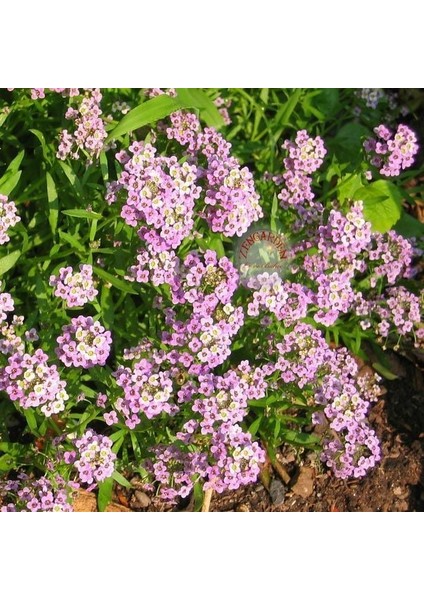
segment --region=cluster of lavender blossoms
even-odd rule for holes
[[[7,196],[0,194],[0,246],[6,243],[11,239],[7,233],[10,228],[18,223],[21,219],[17,213],[17,209],[15,203],[9,200]]]
[[[80,316],[72,319],[70,324],[63,326],[62,331],[62,335],[57,338],[58,345],[56,349],[56,353],[59,359],[67,366],[81,367],[87,369],[97,365],[104,366],[109,355],[112,341],[111,333],[102,326],[99,321],[94,321],[92,317]]]
[[[64,117],[74,122],[74,132],[69,132],[66,128],[61,132],[59,145],[57,154],[57,158],[64,160],[69,157],[77,160],[83,151],[90,161],[98,157],[103,148],[107,134],[105,128],[105,124],[100,106],[102,95],[99,89],[95,88],[84,90],[84,94],[77,108],[69,107]]]
[[[73,508],[70,499],[71,490],[67,485],[64,479],[57,475],[52,481],[46,477],[42,477],[38,479],[32,479],[27,475],[23,473],[19,473],[16,480],[0,481],[0,500],[2,505],[0,509],[1,512],[72,512]]]
[[[94,287],[93,274],[93,269],[91,265],[85,264],[79,265],[79,272],[74,272],[73,268],[69,266],[60,268],[58,276],[52,275],[49,280],[50,285],[55,288],[54,295],[65,300],[67,306],[70,308],[86,305],[85,304],[94,300],[98,293],[97,289]]]
[[[64,458],[66,463],[74,466],[78,472],[78,477],[80,482],[89,485],[100,482],[111,476],[114,471],[114,467],[116,456],[111,450],[112,442],[107,436],[97,434],[91,429],[87,429],[82,437],[72,440],[76,450],[69,452],[65,452]]]
[[[315,196],[312,190],[312,180],[310,176],[321,166],[326,153],[323,141],[319,136],[311,138],[305,130],[300,130],[297,134],[294,142],[286,140],[282,147],[288,151],[288,155],[284,160],[284,174],[274,179],[277,184],[285,184],[278,196],[282,208],[294,207],[298,212],[303,222],[312,222],[316,220],[323,208],[321,203],[314,200]]]
[[[368,155],[371,165],[378,168],[380,174],[390,177],[397,176],[404,170],[413,164],[414,158],[418,151],[417,139],[415,133],[405,125],[400,124],[395,134],[385,125],[380,125],[374,129],[376,137],[367,139],[364,143],[364,147]]]
[[[65,401],[69,398],[66,389],[66,383],[60,379],[59,373],[55,365],[48,365],[48,355],[39,349],[32,355],[18,351],[12,354],[8,359],[7,366],[0,370],[0,390],[6,392],[12,401],[17,401],[22,408],[40,407],[41,411],[46,417],[62,412],[65,407]]]

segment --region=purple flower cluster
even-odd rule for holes
[[[175,304],[184,304],[190,313],[186,321],[178,321],[174,310],[166,309],[166,323],[172,327],[172,332],[163,331],[162,341],[172,347],[185,348],[202,363],[208,365],[213,368],[223,363],[230,354],[230,348],[233,338],[244,322],[244,315],[242,307],[236,307],[230,302],[237,287],[238,281],[238,273],[230,261],[225,257],[219,259],[214,251],[207,250],[202,258],[198,253],[192,252],[186,257],[172,290],[172,299]]]
[[[174,393],[172,376],[169,370],[160,368],[160,357],[155,360],[143,358],[135,363],[132,369],[128,367],[119,366],[114,375],[117,383],[123,390],[123,397],[118,398],[116,402],[116,409],[124,416],[126,425],[133,430],[141,421],[139,414],[143,413],[147,418],[151,419],[163,412],[173,415],[177,410],[173,402]]]
[[[368,267],[371,271],[370,286],[374,288],[380,278],[387,278],[387,282],[392,285],[400,278],[409,275],[408,269],[412,262],[414,255],[414,249],[410,242],[402,236],[394,231],[390,231],[385,234],[381,234],[377,233],[373,234],[373,242],[368,252]]]
[[[333,359],[329,365],[329,374],[324,377],[315,397],[317,402],[324,405],[324,416],[328,421],[332,433],[324,441],[323,451],[321,459],[332,469],[336,476],[345,479],[349,477],[361,477],[380,460],[380,448],[378,439],[366,420],[366,416],[371,402],[376,401],[379,390],[378,385],[379,377],[375,375],[358,378],[358,367],[353,358],[348,355],[345,349],[334,351]],[[315,421],[319,422],[322,417],[319,413],[315,415]]]
[[[117,183],[111,190],[108,201],[114,201],[117,191],[126,190],[126,202],[120,214],[127,224],[137,228],[140,239],[144,241],[153,256],[164,250],[176,249],[191,232],[194,224],[193,215],[195,201],[199,198],[201,189],[196,184],[196,168],[186,162],[180,165],[176,157],[169,157],[156,156],[156,150],[152,145],[135,142],[128,148],[132,154],[120,153],[117,158],[123,165],[123,170]]]
[[[57,414],[64,410],[68,395],[65,390],[66,384],[60,379],[59,374],[55,365],[49,366],[47,363],[48,357],[40,348],[33,355],[16,352],[9,357],[7,366],[0,369],[0,390],[6,391],[11,400],[17,401],[22,408],[36,407],[40,406],[43,414],[48,417],[53,414]]]
[[[70,324],[66,325],[62,328],[62,335],[57,338],[58,347],[56,349],[56,353],[59,359],[67,366],[90,368],[96,365],[104,366],[109,355],[112,341],[111,333],[102,326],[99,321],[94,321],[92,317],[80,316],[72,319]]]
[[[293,330],[285,335],[282,342],[276,344],[279,355],[275,365],[276,369],[281,373],[281,379],[286,383],[295,382],[299,388],[303,388],[317,380],[323,368],[332,357],[332,353],[321,332],[310,325],[303,323],[297,323]]]
[[[366,315],[367,319],[361,322],[362,327],[366,329],[372,325],[368,317],[372,317],[375,331],[378,336],[386,339],[390,333],[395,333],[399,336],[403,336],[412,332],[421,323],[421,313],[420,298],[410,292],[404,287],[398,286],[388,289],[386,293],[377,298],[358,303],[357,314],[362,315]]]
[[[19,473],[18,479],[0,482],[0,496],[3,505],[0,509],[1,512],[72,512],[73,508],[69,501],[70,489],[67,488],[66,483],[61,477],[57,476],[53,482],[45,477],[37,479],[32,479],[25,474]]]
[[[418,151],[417,139],[415,133],[405,125],[399,125],[395,134],[385,125],[380,125],[374,129],[377,138],[368,138],[364,143],[364,147],[368,155],[371,164],[379,169],[380,174],[388,176],[398,176],[400,172],[413,164],[414,158]]]
[[[228,109],[231,107],[232,102],[230,98],[225,99],[219,96],[214,100],[215,107],[216,105],[218,108],[218,110],[222,117],[224,122],[224,125],[229,125],[233,122],[232,121],[230,117]]]
[[[201,214],[205,219],[213,232],[221,232],[230,237],[243,235],[252,223],[263,217],[262,209],[259,203],[260,196],[256,193],[252,173],[245,167],[241,167],[237,159],[230,155],[231,145],[217,132],[211,128],[207,128],[197,136],[197,148],[199,164],[201,157],[206,157],[206,166],[200,170],[203,181],[203,188],[206,192],[204,209]]]
[[[305,130],[299,130],[297,134],[295,141],[286,140],[282,147],[288,151],[288,155],[284,160],[284,165],[285,171],[282,178],[277,178],[276,182],[284,183],[285,187],[281,191],[278,197],[283,208],[288,208],[292,207],[299,208],[305,205],[307,209],[301,214],[305,216],[311,208],[316,211],[322,208],[322,204],[314,202],[314,194],[312,191],[312,179],[308,176],[315,172],[321,165],[327,152],[324,146],[323,141],[318,135],[316,138],[311,138]]]
[[[205,451],[185,451],[177,445],[161,446],[152,449],[156,459],[147,463],[146,467],[152,471],[156,480],[161,483],[161,497],[172,502],[177,496],[186,497],[193,488],[194,482],[200,479],[206,480],[203,489],[212,489],[220,493],[227,489],[233,490],[257,480],[261,466],[265,460],[265,454],[257,442],[253,442],[249,433],[245,433],[238,424],[224,423],[210,436],[204,436],[203,441],[204,446],[208,448],[209,454]],[[196,422],[190,422],[184,427],[184,431],[181,435],[185,440],[190,439],[196,430]]]
[[[73,268],[69,266],[60,268],[58,276],[52,275],[49,281],[50,285],[55,288],[54,295],[64,299],[68,307],[82,306],[91,301],[97,296],[98,292],[95,288],[92,276],[93,272],[92,266],[87,264],[81,264],[79,267],[79,272],[74,273]]]
[[[201,415],[202,419],[200,425],[202,434],[214,433],[215,423],[228,423],[233,424],[243,421],[247,413],[248,399],[258,399],[264,397],[267,385],[266,385],[263,372],[258,368],[253,371],[248,362],[244,361],[239,367],[239,372],[230,369],[224,376],[217,376],[210,373],[199,376],[199,386],[194,396],[193,410]]]
[[[0,293],[0,325],[8,318],[6,313],[14,311],[14,302],[12,296],[8,293]]]
[[[11,240],[7,232],[11,227],[18,223],[21,219],[17,213],[17,209],[15,203],[9,200],[7,196],[0,194],[0,246]]]
[[[264,311],[268,311],[272,313],[287,326],[290,326],[307,316],[308,306],[312,301],[312,294],[306,287],[300,284],[287,281],[283,282],[277,273],[270,274],[266,272],[249,279],[249,287],[255,290],[253,293],[253,298],[248,305],[247,312],[249,316],[258,316]]]
[[[49,91],[61,94],[64,97],[72,97],[80,95],[80,90],[77,88],[49,88]],[[35,100],[40,99],[45,99],[45,88],[31,88],[31,99]]]
[[[112,441],[106,436],[97,434],[91,429],[87,429],[82,437],[73,441],[77,451],[65,453],[65,461],[69,464],[73,463],[78,471],[79,479],[82,483],[91,484],[100,482],[111,476],[114,471],[114,464],[117,456],[112,452]]]
[[[66,129],[61,132],[59,145],[57,155],[58,159],[64,160],[68,157],[78,159],[80,151],[83,151],[88,157],[90,161],[98,157],[104,146],[104,141],[107,136],[100,106],[102,95],[99,89],[87,89],[77,109],[69,107],[65,115],[66,118],[75,122],[75,129],[73,133],[68,132]]]
[[[169,139],[174,139],[182,145],[187,146],[190,152],[194,152],[197,147],[197,136],[201,129],[199,120],[195,114],[182,111],[178,111],[170,114],[171,127],[166,128],[166,134]]]

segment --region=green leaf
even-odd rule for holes
[[[114,480],[113,477],[107,477],[103,482],[99,483],[99,488],[97,500],[97,504],[99,512],[104,512],[106,508],[111,501],[112,497],[112,493]]]
[[[286,103],[281,106],[276,115],[274,122],[279,125],[289,125],[291,116],[297,105],[300,99],[302,93],[302,89],[298,88],[291,95],[288,99]]]
[[[96,266],[93,266],[93,270],[100,278],[109,283],[118,289],[125,292],[133,294],[139,293],[133,289],[131,285],[124,280],[122,280]]]
[[[281,437],[287,442],[291,444],[303,446],[315,446],[320,443],[320,439],[317,435],[287,430],[281,433]]]
[[[194,484],[193,489],[194,504],[193,511],[196,512],[200,512],[202,507],[204,498],[203,487],[202,482],[198,481]]]
[[[70,234],[61,230],[59,230],[59,237],[70,244],[73,247],[77,250],[82,253],[86,253],[86,250],[82,244]]]
[[[180,99],[171,97],[167,93],[153,98],[144,102],[127,113],[114,129],[110,133],[106,141],[106,143],[113,139],[126,134],[146,125],[152,124],[158,120],[164,118],[173,112],[187,107]]]
[[[16,466],[16,461],[13,457],[8,454],[5,454],[0,457],[0,471],[4,471],[7,472]]]
[[[337,185],[336,189],[337,197],[342,204],[345,200],[353,199],[354,195],[357,190],[363,187],[362,180],[361,176],[357,174],[353,173],[347,173],[340,179]]]
[[[0,182],[0,193],[7,196],[14,190],[18,183],[21,177],[22,171],[18,171],[15,173],[9,174],[5,174]]]
[[[217,129],[223,126],[224,122],[222,116],[210,97],[203,91],[197,88],[177,88],[177,97],[183,104],[193,108],[198,108],[200,112],[201,117],[209,127],[213,127]]]
[[[251,424],[248,430],[251,435],[254,436],[255,436],[261,424],[262,419],[262,415],[261,415]]]
[[[361,162],[362,156],[362,141],[363,137],[367,136],[371,133],[367,128],[360,124],[352,122],[341,127],[334,138],[328,144],[332,148],[340,162],[348,162],[357,165]]]
[[[372,367],[381,375],[388,380],[394,380],[398,379],[398,376],[393,373],[388,369],[378,362],[374,362],[373,364],[372,362]]]
[[[18,249],[5,256],[1,258],[0,259],[0,276],[1,276],[12,268],[20,257],[21,253]]]
[[[55,234],[57,228],[58,218],[58,197],[56,187],[53,178],[49,172],[46,172],[47,197],[48,201],[49,213],[49,223],[53,234]]]
[[[48,150],[46,142],[44,135],[41,131],[34,129],[30,129],[29,131],[35,135],[40,142],[42,148],[43,156],[45,160],[49,160],[48,155]]]
[[[28,408],[24,410],[24,415],[26,419],[29,428],[32,433],[36,433],[38,432],[38,428],[37,423],[35,412],[32,408]]]
[[[109,180],[109,174],[108,161],[106,152],[101,152],[99,158],[100,166],[103,179],[104,183],[106,184]]]
[[[364,204],[364,218],[371,223],[373,231],[384,233],[390,230],[395,223],[400,219],[402,212],[402,193],[393,182],[385,180],[379,180],[356,190],[354,198],[358,200],[362,200]]]
[[[314,98],[314,104],[325,117],[327,119],[333,115],[338,110],[339,106],[339,89],[333,88],[326,88],[321,90],[319,94]]]
[[[64,214],[71,217],[80,218],[86,218],[92,220],[96,220],[102,218],[102,215],[96,212],[82,209],[68,209],[70,210],[65,210],[61,211],[63,215]]]
[[[66,163],[60,160],[58,162],[65,175],[75,190],[80,197],[83,193],[82,187],[79,179],[70,166]]]
[[[24,149],[22,151],[18,153],[16,157],[11,161],[6,170],[2,178],[0,181],[0,183],[5,175],[7,175],[13,174],[17,173],[21,164],[25,154],[25,153]]]
[[[394,227],[397,233],[407,238],[424,236],[424,224],[404,211],[403,211],[401,217]]]
[[[127,489],[132,488],[132,486],[130,482],[121,474],[118,471],[114,471],[113,475],[112,473],[112,478],[120,485],[127,488]]]

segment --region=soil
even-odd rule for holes
[[[338,480],[328,473],[313,452],[299,455],[290,447],[282,447],[278,456],[281,467],[279,475],[269,467],[263,473],[262,482],[234,491],[219,495],[213,494],[209,512],[400,512],[424,510],[424,380],[422,366],[393,353],[391,359],[391,371],[398,374],[398,379],[385,383],[387,391],[371,410],[370,421],[381,441],[382,460],[365,478],[358,480]],[[131,510],[139,512],[192,511],[194,503],[193,497],[178,506],[170,506],[155,497],[150,497],[139,489],[134,489],[129,494],[117,489],[114,509]],[[287,474],[291,477],[287,484],[282,479],[288,480]],[[137,487],[137,482],[135,478],[132,483]]]

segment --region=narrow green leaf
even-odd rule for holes
[[[251,424],[248,430],[251,435],[254,436],[255,436],[261,424],[262,419],[262,415],[261,415]]]
[[[49,223],[53,234],[55,234],[57,228],[58,218],[58,197],[55,183],[50,173],[46,171],[47,198],[48,199],[49,215]]]
[[[222,117],[212,100],[203,90],[196,88],[177,88],[177,96],[182,103],[188,106],[199,109],[201,118],[205,121],[208,126],[218,129],[223,126],[224,122]]]
[[[120,485],[127,488],[132,488],[132,486],[130,482],[121,474],[117,471],[114,471],[113,475],[112,473],[112,478]]]
[[[60,211],[65,215],[77,218],[86,218],[92,220],[96,220],[102,218],[102,215],[96,212],[82,209],[68,209],[70,210],[66,210]]]
[[[99,158],[100,166],[103,179],[104,183],[106,184],[109,180],[109,172],[107,156],[106,152],[101,152]]]
[[[6,174],[4,176],[0,182],[0,193],[7,196],[14,190],[18,183],[21,177],[22,171],[17,171],[16,173]]]
[[[164,118],[170,114],[182,108],[188,108],[178,98],[174,98],[164,94],[153,98],[144,102],[127,113],[114,129],[110,133],[106,140],[106,144],[111,140],[149,124],[152,124],[158,120]]]
[[[398,379],[398,376],[393,373],[388,369],[378,362],[373,362],[372,365],[375,370],[386,379],[390,381]]]
[[[33,409],[29,408],[24,411],[24,415],[26,419],[29,428],[31,432],[36,433],[37,433],[37,422],[35,412]]]
[[[99,483],[99,488],[97,500],[97,504],[99,512],[104,512],[108,505],[111,501],[112,497],[113,484],[114,482],[113,477],[107,477],[103,482]]]
[[[35,135],[41,144],[43,156],[45,160],[49,160],[48,151],[48,149],[44,135],[41,131],[34,129],[30,129],[29,131]]]
[[[56,162],[59,164],[65,175],[77,193],[80,197],[83,193],[82,187],[80,181],[77,176],[69,165],[65,162],[60,160]]]
[[[203,504],[204,496],[202,482],[198,481],[194,484],[193,489],[194,504],[193,511],[196,512],[200,512]]]
[[[302,93],[302,89],[296,89],[286,102],[279,110],[276,115],[275,119],[275,123],[279,125],[286,125],[290,124],[290,118],[298,103]]]
[[[93,270],[100,278],[109,283],[118,289],[125,292],[133,294],[139,293],[133,289],[131,285],[127,282],[116,277],[105,271],[99,267],[93,265]]]
[[[0,276],[1,276],[12,268],[20,257],[21,253],[18,249],[5,256],[1,258],[0,259]]]
[[[6,175],[14,174],[17,173],[21,164],[25,154],[25,153],[24,149],[22,151],[18,153],[16,157],[10,162],[2,178],[1,180],[0,178],[0,183]]]
[[[66,232],[59,230],[59,237],[70,244],[73,247],[77,250],[82,253],[86,253],[86,250],[83,245],[70,234]]]
[[[305,446],[314,446],[319,444],[320,438],[314,434],[310,434],[288,430],[285,430],[280,436],[287,442],[291,444]]]

